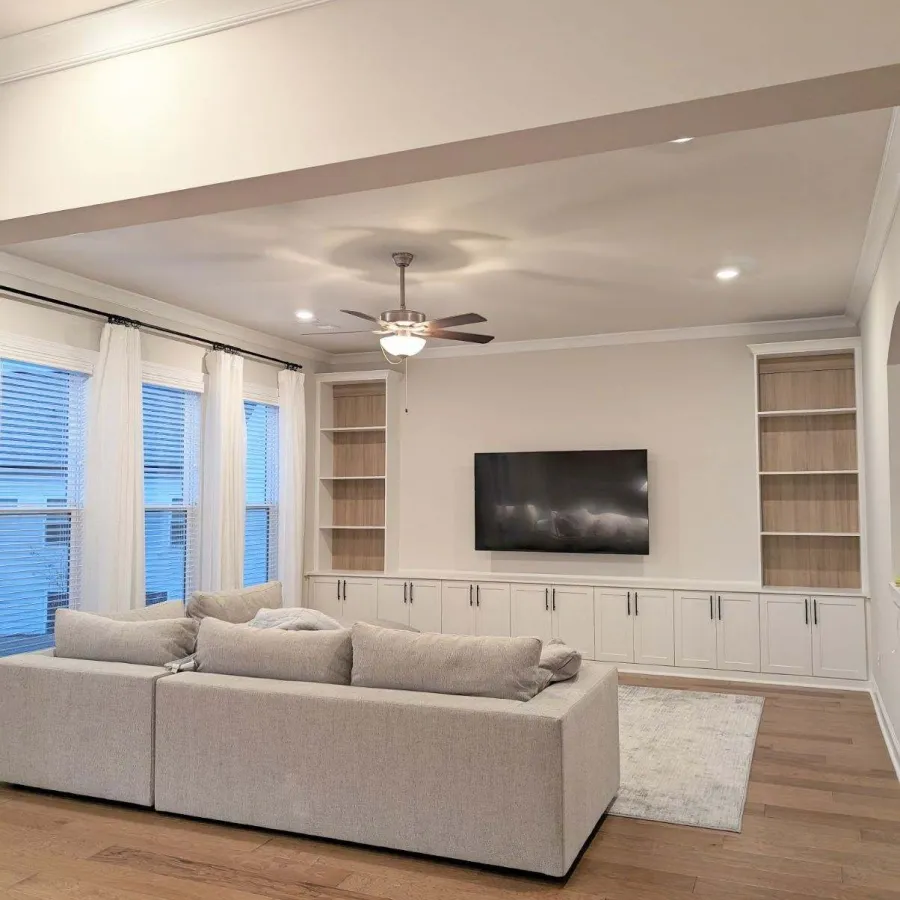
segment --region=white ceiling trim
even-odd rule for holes
[[[331,354],[291,341],[279,338],[149,297],[117,288],[52,267],[37,263],[0,251],[0,282],[14,288],[45,294],[61,300],[98,308],[103,313],[139,318],[150,325],[192,332],[209,341],[241,346],[249,350],[301,363],[305,360],[331,362]]]
[[[424,350],[414,358],[442,358],[579,349],[606,346],[722,338],[815,333],[839,331],[857,334],[856,323],[846,316],[825,316],[808,318],[640,331],[506,342],[495,342],[485,345],[442,346]],[[334,364],[384,361],[380,351],[362,353],[334,354],[331,359]]]
[[[72,68],[225,30],[268,18],[326,3],[332,0],[207,0],[134,0],[122,6],[100,11],[41,28],[0,39],[0,84],[7,83]]]
[[[856,322],[860,318],[874,282],[900,201],[900,111],[896,107],[893,111],[881,167],[864,239],[847,307],[847,314]]]

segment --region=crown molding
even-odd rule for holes
[[[229,29],[268,18],[327,3],[333,0],[203,0],[134,0],[123,5],[0,39],[0,85],[68,69]]]
[[[894,108],[892,115],[880,171],[871,208],[864,239],[847,306],[847,315],[855,322],[859,321],[873,285],[900,202],[900,110]]]
[[[178,330],[187,330],[211,342],[239,344],[249,350],[281,357],[301,364],[305,361],[331,362],[332,355],[296,342],[279,338],[146,296],[121,289],[0,251],[0,280],[12,287],[44,294],[66,301],[94,307],[102,313],[140,318],[148,324]]]
[[[772,335],[809,334],[837,331],[855,335],[858,331],[856,323],[845,315],[810,318],[639,331],[507,342],[495,342],[485,345],[442,346],[424,350],[414,359],[445,358],[580,349],[606,346],[696,340],[735,337],[759,337]],[[351,364],[383,361],[382,353],[374,352],[333,354],[330,361],[335,364]]]

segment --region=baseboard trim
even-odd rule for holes
[[[900,781],[900,742],[887,713],[877,682],[873,681],[870,686],[870,691],[878,720],[895,772]]]
[[[661,666],[643,666],[627,663],[614,664],[620,671],[632,674],[651,675],[689,679],[787,687],[799,687],[823,690],[848,691],[871,693],[871,686],[869,682],[841,679],[823,678],[744,672]]]

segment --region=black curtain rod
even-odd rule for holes
[[[179,338],[208,346],[214,350],[219,350],[257,359],[283,366],[291,370],[302,370],[301,364],[273,357],[263,354],[203,338],[199,336],[113,314],[106,313],[92,308],[5,285],[0,284],[0,291],[18,295],[25,300],[33,300],[79,312],[102,317],[114,324],[122,324]]]

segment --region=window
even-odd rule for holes
[[[246,497],[244,580],[245,586],[263,583],[276,577],[278,474],[278,407],[246,400],[244,404],[247,438]]]
[[[82,520],[86,375],[50,367],[0,359],[0,553],[0,656],[52,646],[55,609],[78,605],[80,581],[80,540]]]
[[[170,599],[186,599],[194,587],[196,561],[199,481],[200,395],[195,392],[148,384],[143,386],[144,478],[145,505],[146,601],[148,605]]]

